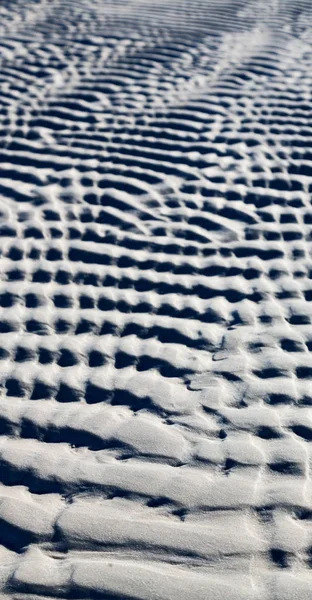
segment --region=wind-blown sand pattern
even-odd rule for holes
[[[312,428],[312,264],[311,260],[312,122],[312,3],[307,0],[2,0],[0,6],[1,223],[0,358],[2,395],[0,401],[0,599],[43,600],[50,598],[97,600],[312,600],[312,485],[310,475]]]

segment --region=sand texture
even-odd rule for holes
[[[312,357],[312,102],[312,1],[302,0],[0,0],[0,392],[0,600],[312,600]]]

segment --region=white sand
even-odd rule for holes
[[[311,203],[312,181],[311,68],[312,3],[308,0],[4,0],[0,2],[0,118],[1,122],[0,215],[0,600],[308,600],[312,599],[312,482],[310,477],[312,429],[312,316]]]

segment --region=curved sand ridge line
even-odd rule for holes
[[[312,10],[308,0],[171,0],[51,0],[13,0],[0,3],[0,143],[0,273],[0,597],[4,599],[167,600],[309,600],[311,596],[312,533],[311,464],[312,292],[311,236],[312,210],[311,44]]]

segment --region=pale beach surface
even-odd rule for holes
[[[300,0],[0,0],[0,544],[0,600],[312,600],[312,243],[312,1]]]

